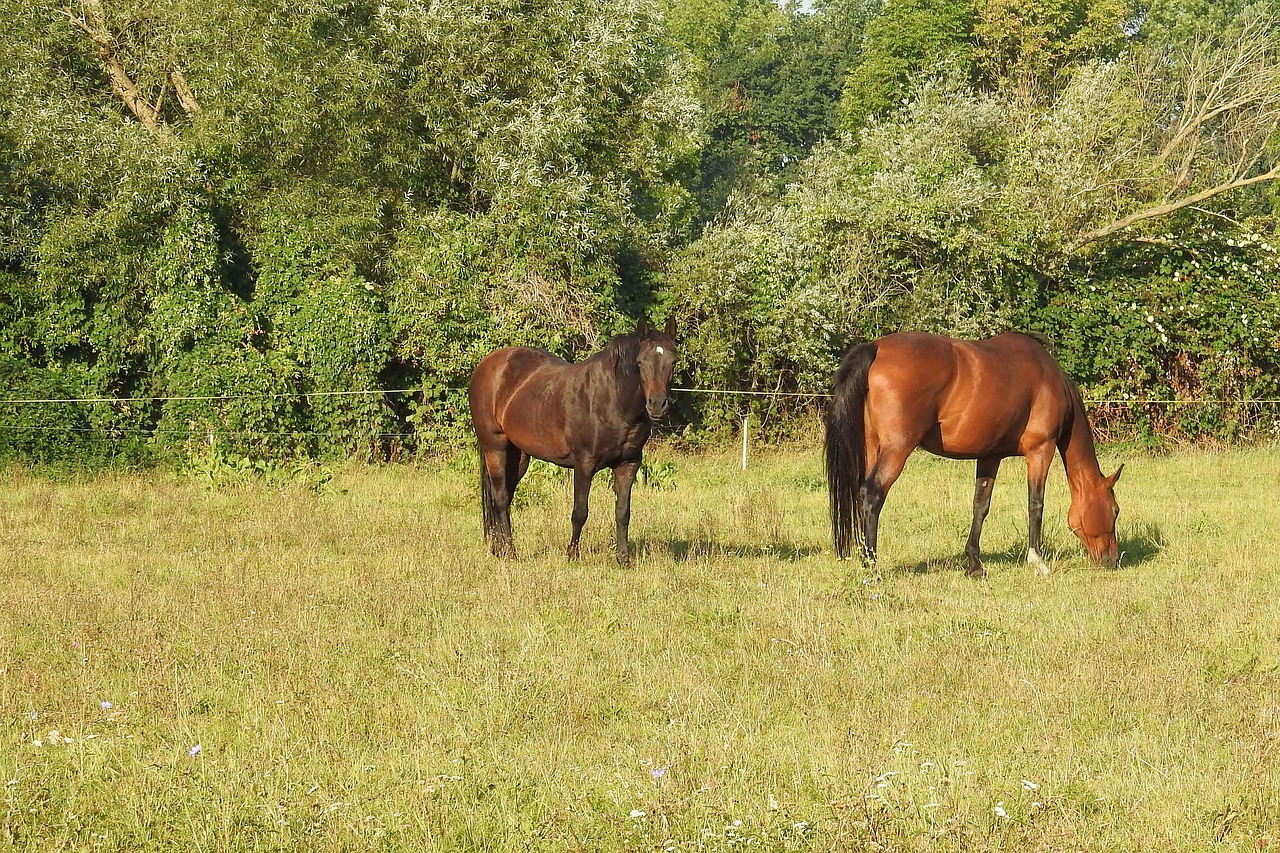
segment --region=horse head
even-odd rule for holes
[[[676,329],[674,318],[668,318],[665,329],[661,332],[651,329],[646,320],[640,319],[636,333],[638,338],[637,361],[647,416],[652,420],[662,419],[667,413],[669,408],[669,393],[676,353],[675,333]]]
[[[1081,541],[1092,560],[1099,565],[1110,568],[1116,567],[1119,562],[1119,552],[1116,534],[1116,523],[1120,510],[1114,495],[1114,487],[1124,469],[1122,464],[1110,477],[1105,477],[1086,487],[1073,500],[1068,515],[1068,523],[1072,531]]]

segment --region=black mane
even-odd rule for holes
[[[637,362],[639,355],[640,345],[645,336],[635,332],[616,336],[599,352],[587,360],[594,361],[598,360],[607,361],[613,372],[621,378],[639,376],[639,370]]]

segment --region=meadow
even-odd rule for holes
[[[974,468],[916,454],[883,510],[879,572],[832,557],[818,446],[762,452],[744,473],[734,453],[683,454],[659,445],[650,455],[656,482],[636,488],[632,526],[635,566],[622,571],[612,559],[612,491],[598,478],[580,562],[565,562],[570,496],[566,478],[548,468],[532,470],[514,516],[518,560],[494,560],[481,543],[475,458],[402,466],[343,468],[327,483],[150,472],[56,482],[14,467],[0,472],[0,778],[4,785],[2,847],[19,850],[1147,851],[1262,850],[1280,841],[1280,450],[1269,448],[1131,456],[1105,449],[1103,469],[1127,462],[1119,487],[1122,566],[1094,568],[1066,528],[1067,493],[1060,465],[1050,475],[1045,534],[1054,574],[1037,578],[1025,564],[1025,465],[1010,459],[1001,470],[983,542],[988,578],[972,581],[961,571]]]

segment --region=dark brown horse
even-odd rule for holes
[[[653,331],[643,319],[634,333],[615,337],[602,351],[575,365],[545,351],[524,347],[503,348],[488,355],[476,367],[469,386],[470,411],[481,454],[481,484],[484,534],[494,555],[514,558],[510,513],[512,496],[532,456],[574,470],[573,532],[566,552],[571,560],[578,556],[580,535],[588,515],[588,496],[594,474],[609,467],[614,475],[617,561],[629,565],[628,533],[631,492],[653,421],[666,416],[671,376],[676,355],[674,319],[669,319],[664,332]]]
[[[886,496],[916,446],[946,458],[978,460],[971,530],[965,549],[969,574],[980,575],[979,541],[997,471],[1003,457],[1024,456],[1028,466],[1028,561],[1040,575],[1050,571],[1041,554],[1044,487],[1056,447],[1060,451],[1071,495],[1068,523],[1095,563],[1114,568],[1119,558],[1115,528],[1119,510],[1113,490],[1123,467],[1107,478],[1100,471],[1091,430],[1078,390],[1038,341],[1012,332],[975,343],[922,333],[900,333],[850,348],[836,372],[826,426],[826,461],[835,549],[840,558],[849,557],[856,540],[865,562],[874,565],[879,514]]]

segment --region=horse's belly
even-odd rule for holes
[[[574,463],[574,451],[565,440],[563,426],[538,418],[535,412],[513,412],[509,410],[502,426],[507,439],[523,452],[533,457],[564,467],[572,467]]]
[[[945,458],[956,459],[1003,458],[1021,455],[1018,440],[996,433],[985,433],[979,430],[948,429],[944,424],[939,424],[924,437],[919,445],[932,454]]]

